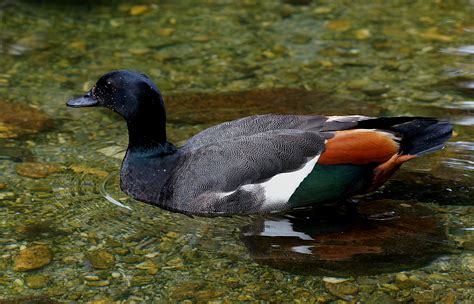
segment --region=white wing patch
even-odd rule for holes
[[[264,188],[265,194],[265,200],[264,207],[275,204],[286,203],[306,177],[310,174],[319,159],[319,155],[309,161],[300,169],[296,171],[278,174],[273,177],[267,181],[258,185]]]
[[[302,182],[311,173],[319,158],[319,154],[309,160],[301,169],[295,171],[278,174],[274,176],[265,182],[256,184],[250,184],[239,187],[241,189],[250,192],[256,192],[262,188],[264,189],[265,201],[263,207],[267,208],[273,205],[278,204],[287,203],[290,198]],[[221,198],[236,192],[234,190],[229,192],[216,193],[217,196]]]
[[[354,121],[354,120],[358,121],[370,119],[370,117],[358,115],[351,115],[347,116],[328,116],[328,118],[327,122],[336,121],[341,122]]]

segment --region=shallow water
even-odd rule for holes
[[[472,1],[427,2],[373,1],[367,3],[348,1],[243,1],[236,4],[224,1],[208,1],[200,5],[192,1],[164,1],[158,5],[129,1],[88,1],[86,6],[70,0],[60,5],[53,1],[29,2],[1,1],[0,6],[0,231],[0,301],[95,301],[132,303],[191,302],[290,302],[322,302],[355,301],[376,303],[415,302],[472,303],[474,291],[474,179],[474,83]],[[444,150],[408,163],[382,190],[359,199],[359,209],[341,212],[326,208],[312,218],[272,217],[198,218],[172,213],[129,199],[119,191],[116,175],[128,140],[125,125],[117,116],[106,110],[65,108],[65,101],[86,91],[102,73],[119,68],[143,71],[158,83],[167,101],[169,139],[177,143],[216,123],[253,114],[270,112],[316,114],[420,115],[448,119],[455,124],[455,134]],[[15,271],[19,249],[45,245],[54,253],[51,263],[32,271]],[[110,196],[130,207],[132,211],[111,204],[99,190],[108,175],[113,174],[104,188]],[[265,234],[265,221],[271,223],[271,237]],[[379,206],[369,216],[363,206]],[[317,252],[307,246],[322,245]],[[11,117],[12,106],[20,117]]]

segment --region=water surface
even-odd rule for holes
[[[163,1],[158,4],[131,1],[43,2],[0,2],[0,105],[0,230],[0,299],[28,302],[37,299],[66,302],[119,301],[124,303],[201,302],[214,301],[229,302],[321,302],[356,301],[376,303],[415,302],[472,303],[474,271],[473,197],[474,185],[474,86],[472,1],[372,1],[368,3],[347,1],[244,1],[234,3],[227,1]],[[198,218],[175,214],[131,200],[119,191],[116,176],[105,185],[110,196],[131,207],[132,211],[118,207],[104,198],[99,189],[106,177],[117,172],[127,143],[126,125],[115,115],[104,109],[66,109],[65,101],[88,90],[98,77],[112,69],[140,70],[155,80],[165,96],[168,110],[168,133],[171,141],[181,143],[192,135],[216,123],[258,113],[342,114],[431,116],[453,121],[456,132],[444,150],[408,163],[385,188],[360,200],[361,206],[382,203],[375,215],[396,215],[383,223],[357,214],[342,226],[332,209],[313,218],[295,221],[279,217]],[[37,245],[46,246],[54,253],[51,263],[26,273],[14,270],[19,250]],[[297,261],[306,271],[290,266],[294,256],[284,255],[278,266],[268,262],[274,251],[251,245],[264,245],[259,230],[266,221],[275,224],[268,245],[297,247]],[[305,234],[321,243],[323,237],[332,241],[326,255],[314,256]],[[6,112],[26,106],[26,110],[6,123]],[[359,241],[348,245],[348,238],[334,238],[347,232]],[[277,243],[290,231],[297,231],[290,242]],[[370,236],[368,244],[360,241],[361,235]],[[421,215],[426,221],[413,220]]]

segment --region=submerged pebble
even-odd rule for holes
[[[130,15],[135,16],[137,16],[145,13],[150,10],[150,7],[147,5],[135,5],[130,8]]]
[[[30,288],[34,289],[38,289],[46,287],[50,281],[50,279],[48,276],[42,275],[32,275],[27,277],[26,276],[25,282],[26,280],[26,285]]]
[[[13,138],[29,134],[33,134],[52,126],[52,121],[49,116],[39,110],[26,105],[8,102],[0,100],[0,138]]]
[[[44,245],[34,245],[36,246],[29,247],[19,251],[19,252],[15,259],[14,264],[14,271],[27,271],[36,269],[41,268],[47,265],[51,262],[53,258],[53,254],[51,250],[48,246]]]
[[[330,283],[326,283],[326,287],[329,292],[334,295],[345,300],[350,301],[354,295],[356,295],[359,289],[355,284],[347,283],[334,284]]]
[[[97,250],[95,251],[87,252],[85,255],[85,261],[91,265],[94,269],[108,269],[112,268],[115,264],[115,257],[111,254],[105,251],[101,250]]]
[[[351,27],[351,22],[348,20],[344,20],[340,19],[342,20],[335,20],[327,23],[326,26],[328,29],[340,32],[343,32],[349,30]]]
[[[0,192],[0,201],[5,200],[13,200],[17,197],[16,193],[12,192]]]
[[[51,174],[57,173],[63,170],[62,169],[61,165],[46,163],[42,163],[24,162],[16,165],[15,169],[17,174],[25,177],[36,178],[42,178],[46,177]]]

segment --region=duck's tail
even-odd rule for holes
[[[418,156],[439,150],[444,148],[444,144],[452,135],[453,125],[446,121],[443,121],[430,118],[418,117],[387,117],[385,118],[370,119],[368,120],[360,121],[357,127],[362,128],[371,128],[391,131],[401,135],[400,150],[400,154],[405,155],[414,155]]]

